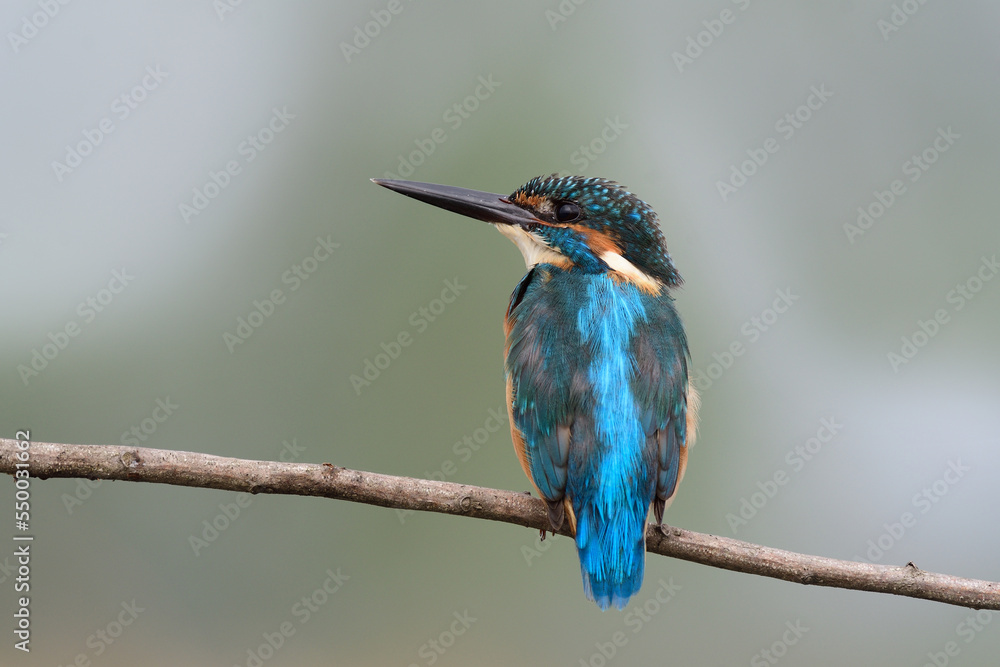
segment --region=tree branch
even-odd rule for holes
[[[511,523],[539,530],[550,529],[543,502],[522,493],[351,470],[327,464],[286,463],[237,459],[190,452],[103,445],[94,446],[40,443],[31,442],[29,471],[32,478],[82,478],[147,482],[242,492],[317,496],[404,510],[436,512]],[[676,528],[651,526],[647,533],[647,551],[725,569],[806,584],[885,593],[931,600],[969,608],[1000,610],[1000,583],[925,572],[910,563],[902,567],[852,562],[790,552],[727,538],[697,533]],[[0,473],[15,474],[17,440],[0,439]],[[569,536],[568,526],[561,533]]]

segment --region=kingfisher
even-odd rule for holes
[[[682,285],[652,208],[621,185],[608,179],[553,175],[533,178],[509,195],[411,181],[372,179],[375,183],[412,198],[491,224],[519,248],[528,270],[511,294],[504,321],[506,395],[512,439],[521,466],[545,504],[552,531],[559,531],[567,520],[575,538],[585,595],[603,610],[612,605],[621,610],[640,589],[644,576],[645,536],[651,506],[659,526],[683,476],[697,421],[698,398],[688,375],[689,354],[686,337],[670,291]]]

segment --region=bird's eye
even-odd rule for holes
[[[579,206],[573,203],[562,203],[556,211],[556,219],[560,222],[569,222],[578,218],[581,212]]]

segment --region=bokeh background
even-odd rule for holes
[[[559,171],[615,178],[652,203],[686,284],[677,295],[703,397],[701,433],[668,523],[797,551],[999,580],[1000,440],[998,225],[998,7],[992,2],[556,2],[266,2],[247,0],[75,3],[11,0],[0,10],[3,158],[0,162],[1,429],[5,438],[27,428],[35,441],[142,445],[247,458],[294,460],[518,490],[528,489],[505,430],[491,416],[503,406],[501,314],[524,268],[520,254],[492,229],[376,188],[367,178],[390,175],[507,193],[534,175]],[[1000,635],[994,614],[874,594],[799,586],[650,556],[644,588],[625,612],[601,612],[584,598],[573,544],[512,526],[307,498],[257,496],[143,484],[51,480],[34,485],[31,655],[13,650],[11,546],[2,548],[0,662],[6,665],[468,665],[844,665],[995,664]],[[13,535],[13,483],[0,480],[1,534]],[[390,358],[379,354],[404,332],[413,342]]]

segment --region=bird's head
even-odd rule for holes
[[[588,273],[607,273],[620,280],[633,283],[646,292],[658,293],[663,289],[680,285],[682,281],[671,260],[654,211],[644,202],[616,182],[604,179],[554,175],[533,178],[508,196],[454,187],[404,181],[372,179],[378,184],[400,193],[454,212],[492,223],[520,249],[528,267],[547,263],[569,270],[578,270]]]

